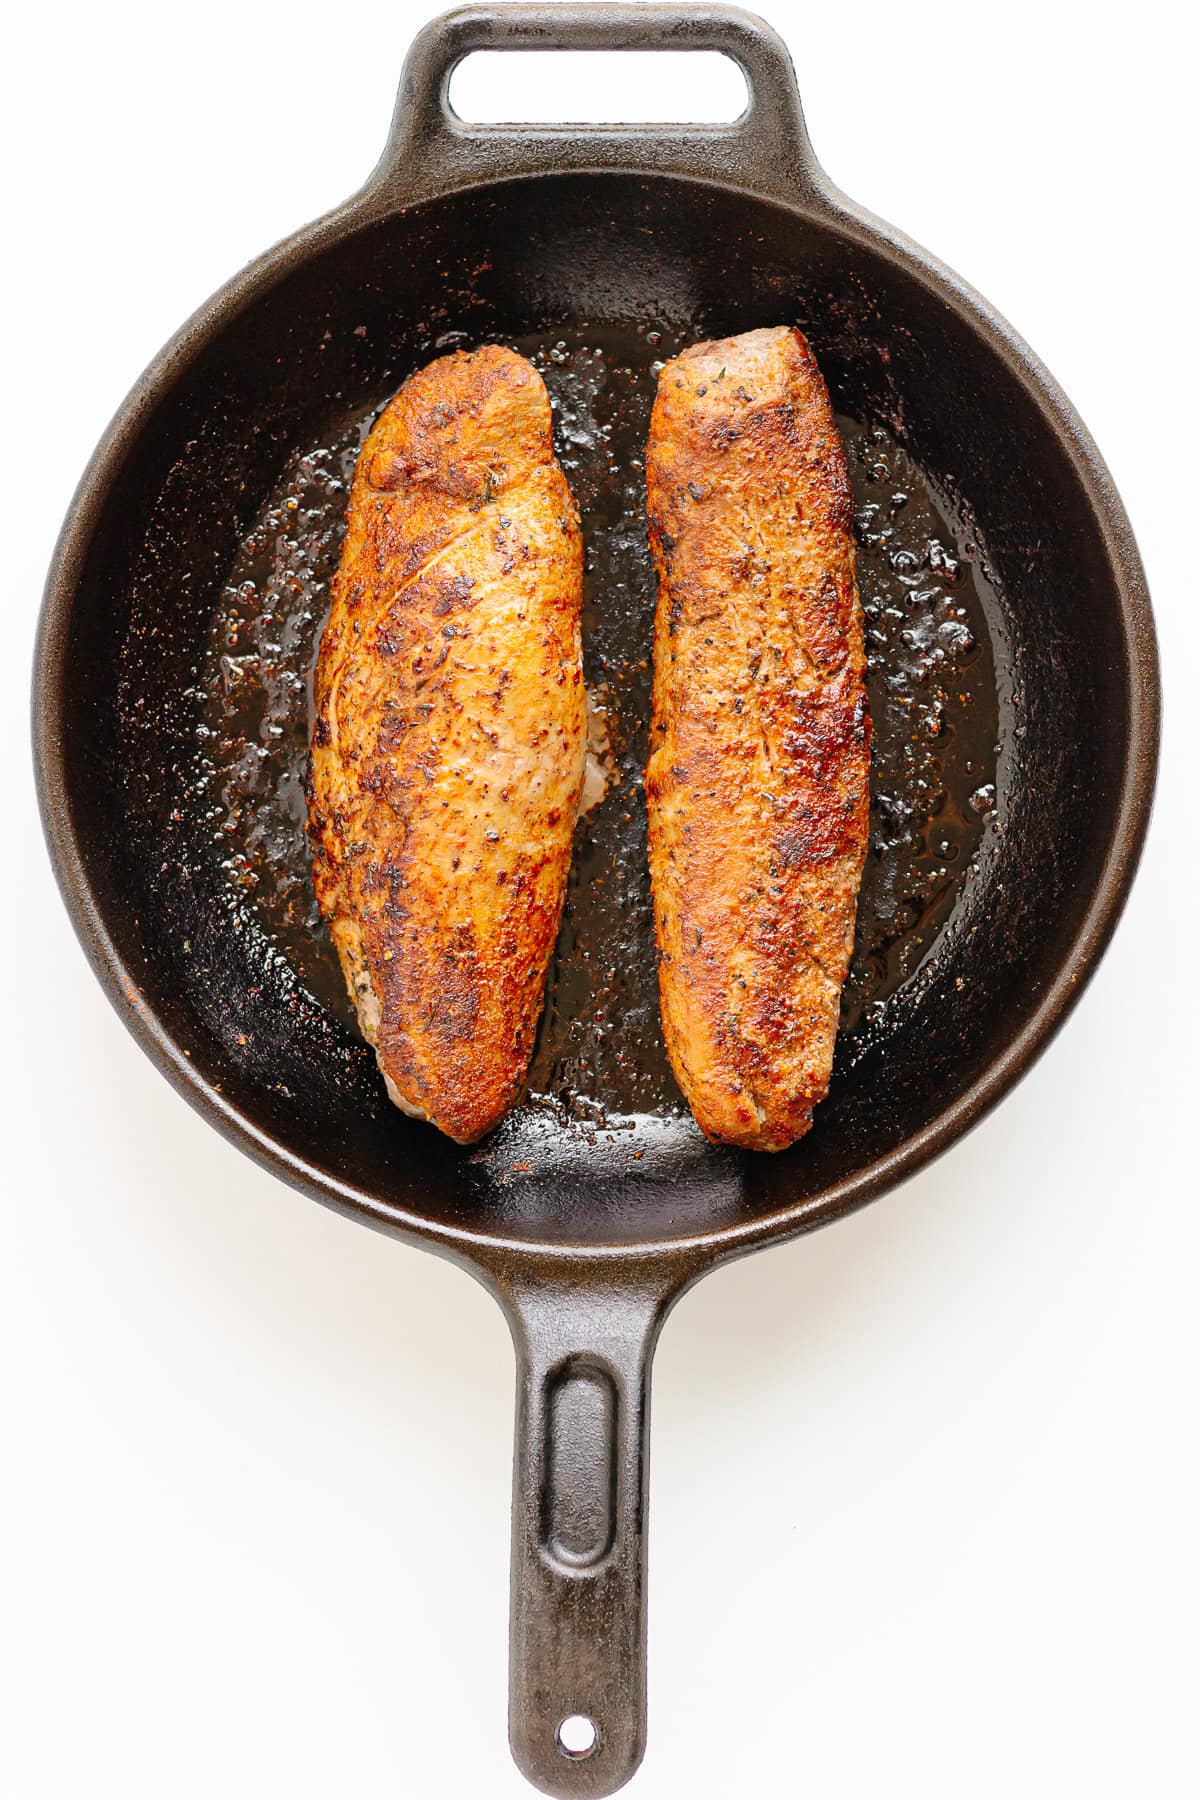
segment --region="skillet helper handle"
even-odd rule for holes
[[[765,21],[735,6],[645,3],[637,0],[556,0],[551,4],[512,3],[464,6],[435,18],[416,37],[405,61],[389,141],[363,194],[382,212],[466,186],[513,176],[581,170],[653,171],[716,179],[771,197],[818,199],[830,190],[808,140],[790,57],[783,41]],[[747,83],[748,105],[741,117],[728,124],[527,124],[483,125],[462,122],[449,107],[448,92],[452,71],[463,58],[477,50],[534,50],[723,52],[739,65]]]
[[[523,1774],[544,1792],[563,1797],[608,1795],[625,1784],[642,1760],[646,1730],[646,1527],[650,1365],[666,1305],[660,1293],[598,1281],[594,1287],[531,1281],[504,1295],[518,1359],[513,1511],[509,1731],[512,1753]]]

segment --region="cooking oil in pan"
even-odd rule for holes
[[[645,326],[579,327],[515,341],[543,373],[554,409],[558,454],[580,508],[585,540],[584,651],[587,684],[606,710],[612,775],[604,799],[579,824],[566,905],[529,1081],[530,1104],[586,1132],[619,1119],[684,1111],[660,1037],[642,775],[647,754],[655,582],[647,544],[643,454],[658,366],[695,335]],[[879,426],[840,418],[852,478],[873,732],[871,843],[861,892],[855,953],[843,996],[839,1062],[854,1061],[885,1027],[889,1001],[930,956],[974,867],[997,802],[998,701],[989,619],[998,616],[977,546],[906,451]],[[208,677],[208,789],[220,803],[216,827],[228,882],[304,987],[352,1031],[355,1019],[312,887],[304,800],[313,668],[337,562],[354,459],[385,394],[332,415],[315,443],[296,449],[240,546],[213,619]]]

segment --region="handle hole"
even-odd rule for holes
[[[448,97],[452,112],[465,123],[489,125],[529,121],[550,124],[733,123],[748,109],[748,92],[741,68],[722,52],[522,51],[478,51],[466,56],[452,71]]]
[[[560,1754],[572,1760],[583,1760],[593,1754],[599,1741],[598,1729],[591,1719],[581,1714],[572,1714],[563,1719],[557,1727],[555,1741]]]

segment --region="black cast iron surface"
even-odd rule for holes
[[[315,1198],[464,1261],[505,1305],[518,1353],[510,1736],[521,1768],[553,1794],[607,1794],[637,1767],[645,1730],[644,1521],[649,1360],[667,1308],[687,1285],[724,1258],[821,1224],[874,1196],[952,1141],[1025,1070],[1074,1001],[1115,923],[1145,832],[1156,760],[1158,687],[1152,620],[1129,526],[1098,453],[1059,389],[1000,319],[952,275],[832,189],[807,143],[786,51],[765,25],[726,7],[518,5],[464,9],[428,26],[410,52],[388,150],[360,195],[264,257],[203,307],[139,382],[85,474],[50,572],[35,674],[35,732],[46,832],[74,922],[117,1008],[172,1081],[240,1146]],[[539,360],[556,401],[559,445],[588,526],[588,676],[610,709],[618,782],[582,834],[528,1103],[486,1144],[464,1151],[392,1109],[346,1013],[306,883],[300,787],[309,675],[355,446],[375,408],[415,366],[454,342],[514,342]],[[640,786],[651,615],[638,461],[656,361],[690,338],[791,321],[804,327],[828,377],[852,453],[877,740],[871,858],[834,1085],[809,1138],[781,1157],[756,1157],[706,1145],[682,1110],[660,1050],[649,947]],[[470,48],[723,48],[746,72],[750,109],[729,127],[466,128],[445,110],[450,70]],[[569,1759],[555,1730],[573,1712],[596,1721],[593,1753]]]

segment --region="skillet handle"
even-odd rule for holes
[[[554,0],[553,4],[466,5],[436,18],[417,35],[405,61],[390,135],[382,159],[363,190],[363,199],[379,213],[484,181],[528,174],[600,169],[675,173],[723,181],[769,197],[818,199],[830,191],[807,137],[791,60],[782,39],[763,20],[734,6],[631,3],[627,0]],[[717,51],[731,57],[744,72],[749,104],[740,118],[728,124],[662,125],[468,125],[448,107],[448,86],[455,66],[474,50]]]
[[[509,1733],[513,1757],[530,1782],[551,1795],[566,1797],[610,1795],[631,1777],[644,1755],[646,1727],[646,1522],[650,1365],[669,1299],[632,1281],[627,1286],[607,1272],[596,1283],[531,1279],[501,1293],[518,1353],[513,1509]]]

